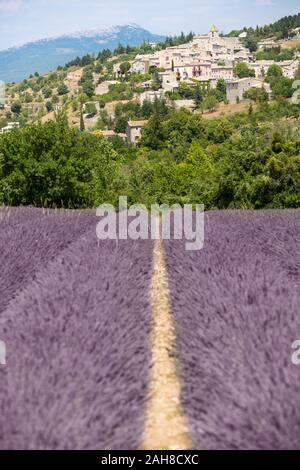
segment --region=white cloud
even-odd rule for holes
[[[0,12],[9,13],[14,13],[18,11],[22,5],[23,4],[23,0],[0,0]]]

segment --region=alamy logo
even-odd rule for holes
[[[293,342],[291,346],[294,351],[291,357],[291,360],[294,365],[299,366],[300,364],[300,340],[297,340]]]
[[[0,340],[0,365],[6,365],[6,346],[5,342]]]
[[[149,239],[154,240],[162,239],[163,240],[185,240],[185,250],[190,251],[202,250],[204,243],[204,205],[198,205],[194,208],[190,205],[181,206],[176,204],[169,206],[165,204],[161,205],[157,204],[152,205],[150,212],[143,204],[137,204],[128,208],[126,195],[119,198],[119,207],[117,212],[113,205],[107,204],[101,205],[97,210],[97,216],[101,218],[97,226],[96,232],[99,240],[124,240],[129,239],[136,240],[140,239],[145,240]]]

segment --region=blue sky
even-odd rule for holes
[[[29,41],[76,31],[97,28],[103,28],[119,24],[136,23],[154,32],[164,34],[176,34],[182,30],[186,32],[192,30],[197,33],[206,33],[211,24],[215,23],[221,30],[226,31],[244,26],[249,26],[268,23],[283,16],[300,12],[299,0],[155,0],[0,0],[0,50],[16,45],[22,44]]]

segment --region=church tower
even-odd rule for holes
[[[216,38],[219,37],[219,32],[218,28],[214,25],[213,25],[210,30],[209,36],[212,38]]]

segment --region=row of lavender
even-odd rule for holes
[[[133,449],[139,447],[144,426],[144,414],[149,376],[151,316],[149,298],[153,248],[152,242],[112,241],[98,243],[95,232],[97,220],[91,211],[48,211],[22,208],[0,210],[0,338],[7,344],[7,365],[0,368],[0,448],[5,449],[97,449]],[[218,212],[205,214],[205,248],[199,252],[186,252],[184,241],[164,242],[170,286],[172,307],[177,327],[177,355],[182,387],[182,401],[195,447],[202,449],[235,449],[300,448],[300,369],[291,364],[291,343],[300,337],[300,211]]]
[[[151,316],[149,298],[153,245],[147,242],[98,242],[95,230],[97,220],[90,211],[76,212],[46,211],[22,208],[2,210],[0,225],[0,266],[0,339],[5,341],[7,349],[7,365],[0,368],[0,449],[133,449],[139,446],[143,427],[150,359],[149,337]]]
[[[186,252],[182,241],[164,242],[169,277],[172,307],[177,329],[177,355],[182,385],[182,400],[191,435],[197,449],[300,449],[300,368],[291,363],[291,344],[300,337],[300,211],[290,211],[240,212],[214,212],[205,214],[205,248],[199,252]]]

